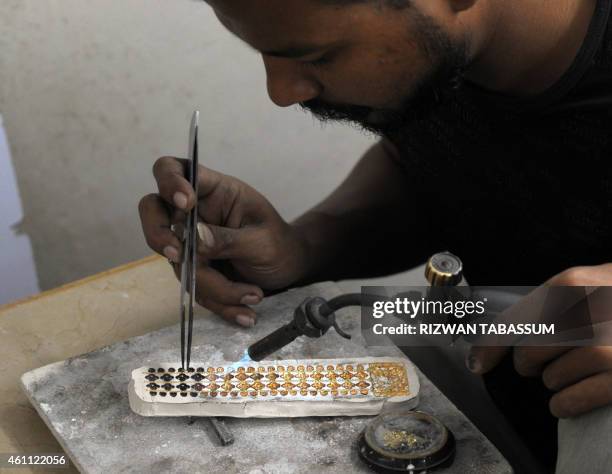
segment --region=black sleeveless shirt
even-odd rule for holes
[[[558,82],[541,95],[529,100],[519,100],[488,92],[470,83],[462,84],[451,99],[432,107],[426,116],[412,122],[389,138],[399,149],[401,163],[423,214],[417,232],[427,232],[428,249],[419,249],[425,255],[444,249],[454,252],[462,258],[468,282],[478,285],[538,285],[553,275],[573,266],[612,262],[612,23],[610,19],[612,0],[599,0],[585,40],[572,65]],[[407,253],[416,251],[407,244]]]

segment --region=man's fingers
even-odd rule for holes
[[[262,230],[255,227],[246,227],[237,229],[213,225],[199,221],[197,225],[198,245],[198,253],[205,258],[214,259],[240,259],[247,258],[253,255],[253,249],[258,249],[261,253],[263,242]]]
[[[153,173],[157,182],[159,193],[166,202],[179,209],[186,211],[192,208],[195,202],[195,196],[194,191],[186,176],[186,160],[173,157],[162,157],[157,160],[153,167]],[[224,178],[228,180],[232,179],[206,167],[199,166],[198,175],[199,197],[205,197],[214,191]]]
[[[153,167],[153,173],[156,180],[160,196],[169,204],[181,210],[188,210],[194,205],[195,199],[194,191],[188,180],[185,176],[185,160],[181,160],[173,157],[162,157],[157,160]]]
[[[612,371],[608,371],[592,376],[566,388],[553,396],[550,401],[549,405],[551,413],[556,417],[563,418],[574,417],[606,405],[612,403]]]
[[[530,377],[537,376],[542,372],[543,368],[548,362],[573,349],[571,346],[538,347],[521,346],[514,348],[513,359],[515,369],[520,375]]]
[[[199,298],[207,300],[213,300],[224,305],[232,305],[255,304],[259,303],[263,297],[263,292],[259,287],[249,284],[231,281],[218,271],[208,266],[199,265],[196,276],[196,292]]]
[[[254,326],[256,322],[256,316],[254,311],[247,306],[231,306],[223,305],[213,300],[207,299],[201,299],[197,301],[201,306],[205,307],[229,322],[237,324],[241,326],[249,328]]]
[[[601,372],[612,371],[612,347],[606,346],[598,347],[585,347],[577,348],[568,352],[552,362],[545,368],[542,374],[542,378],[545,386],[551,390],[557,391],[591,376]]]
[[[585,286],[589,287],[604,286],[609,286],[612,273],[612,263],[607,263],[601,265],[572,267],[554,276],[545,283],[548,286]]]
[[[175,209],[172,214],[171,221],[171,228],[174,233],[178,239],[182,242],[185,237],[184,233],[185,227],[186,214],[182,211]]]
[[[181,253],[181,244],[177,237],[170,229],[170,218],[166,206],[158,194],[149,194],[141,199],[139,206],[139,212],[144,235],[148,245],[156,252],[175,262],[179,262]]]
[[[211,311],[229,321],[245,327],[253,327],[256,322],[256,312],[247,305],[257,305],[263,299],[263,291],[255,286],[231,281],[211,267],[200,265],[196,274],[196,302]],[[181,264],[174,264],[173,270],[178,280],[181,276]]]
[[[260,302],[263,297],[263,291],[257,286],[231,281],[213,268],[206,266],[200,266],[197,273],[196,288],[197,302],[227,320],[245,327],[253,327],[256,320],[256,313],[247,305],[254,305]]]
[[[484,374],[499,364],[499,363],[510,348],[505,346],[475,346],[471,348],[466,360],[466,364],[469,370],[477,374]]]

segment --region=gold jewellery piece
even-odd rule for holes
[[[142,373],[147,393],[152,397],[188,397],[212,399],[269,399],[273,398],[327,400],[331,398],[386,398],[411,395],[406,367],[402,362],[373,362],[371,363],[346,363],[330,364],[318,363],[294,365],[262,365],[202,366],[183,369],[178,367],[154,368],[143,368]]]

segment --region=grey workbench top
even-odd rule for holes
[[[178,345],[179,330],[177,325],[106,347],[94,352],[41,368],[26,374],[23,383],[28,397],[78,468],[85,473],[158,473],[175,472],[206,473],[329,473],[370,472],[359,460],[355,447],[358,435],[373,418],[368,416],[278,419],[225,419],[236,440],[232,446],[221,447],[206,421],[181,418],[145,418],[131,412],[127,397],[127,387],[133,368],[178,360],[180,356]],[[248,345],[271,332],[292,318],[294,308],[309,296],[333,297],[340,292],[334,284],[327,283],[294,290],[265,299],[257,308],[259,317],[257,326],[247,331],[216,317],[195,317],[192,360],[222,365],[239,360]],[[476,428],[423,374],[419,372],[421,387],[418,409],[438,416],[453,432],[457,441],[457,452],[454,463],[439,473],[511,473],[512,469],[499,452]],[[342,339],[333,330],[320,339],[299,338],[269,358],[274,359],[337,358],[359,356],[403,356],[397,347],[366,347],[360,332],[360,311],[354,307],[342,311],[341,326],[354,336],[351,340]]]

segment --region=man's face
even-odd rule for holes
[[[261,53],[266,67],[268,90],[271,100],[280,106],[299,104],[321,119],[354,122],[369,130],[379,133],[392,131],[406,121],[426,111],[430,104],[447,95],[467,60],[467,39],[453,39],[428,13],[422,12],[414,5],[404,8],[389,7],[384,2],[368,2],[343,5],[326,4],[317,0],[208,0],[220,20],[229,30]]]

